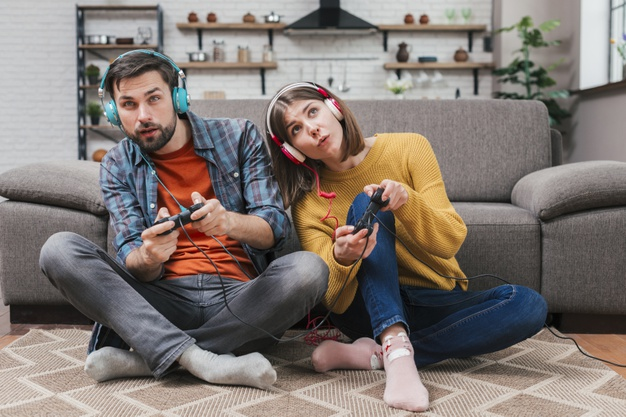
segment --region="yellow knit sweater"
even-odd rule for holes
[[[454,257],[464,240],[467,232],[465,224],[448,200],[438,164],[429,142],[422,135],[405,133],[376,134],[376,141],[365,158],[358,166],[344,172],[335,172],[325,169],[320,172],[321,190],[338,194],[332,204],[332,214],[339,219],[339,225],[345,224],[349,207],[355,197],[368,184],[378,184],[386,178],[402,183],[409,195],[408,202],[394,212],[397,238],[396,247],[400,284],[450,290],[457,284],[455,280],[444,278],[438,274],[456,277],[465,277]],[[333,255],[334,244],[331,239],[334,228],[334,220],[319,221],[328,212],[328,200],[318,196],[316,191],[312,191],[292,207],[293,221],[303,249],[319,254],[327,263],[330,270],[328,290],[323,301],[326,307],[339,314],[343,313],[353,301],[357,287],[356,273],[361,264],[355,265],[351,272],[351,266],[344,266],[336,262]],[[467,282],[460,281],[461,288],[467,289]],[[408,246],[411,252],[405,248],[399,240]]]

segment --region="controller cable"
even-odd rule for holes
[[[415,255],[405,243],[394,233],[382,223],[374,213],[374,217],[378,220],[378,223],[397,239],[411,255],[415,259],[422,264],[441,277],[458,281],[471,281],[479,278],[492,277],[497,279],[509,285],[513,285],[505,279],[494,274],[486,273],[464,278],[448,276],[440,273],[428,264]],[[589,358],[610,364],[617,367],[626,367],[626,364],[620,364],[588,354],[580,347],[576,340],[570,337],[560,335],[554,332],[547,323],[544,323],[544,327],[557,338],[572,341],[580,353]]]
[[[288,338],[283,338],[277,337],[264,329],[247,322],[238,316],[230,307],[226,294],[226,290],[223,278],[217,266],[207,253],[193,241],[180,220],[180,225],[183,232],[192,245],[206,257],[215,269],[222,288],[224,303],[228,311],[239,321],[243,324],[262,332],[271,338],[281,343],[288,342],[304,337],[316,331],[326,322],[327,322],[332,310],[346,286],[348,281],[348,277],[351,275],[354,268],[362,258],[364,253],[367,248],[367,243],[358,259],[352,264],[340,289],[337,296],[329,307],[327,312],[319,323],[307,331]],[[215,236],[210,235],[236,263],[249,280],[253,279],[243,268],[231,252]]]

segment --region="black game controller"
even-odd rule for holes
[[[355,234],[364,228],[368,230],[366,237],[371,235],[373,228],[373,222],[377,213],[379,209],[385,207],[389,202],[389,200],[382,201],[382,195],[384,191],[384,188],[379,187],[374,193],[371,197],[370,202],[367,207],[362,217],[356,224],[352,234]]]
[[[170,233],[177,228],[183,226],[192,222],[190,217],[192,213],[198,210],[203,207],[203,203],[198,203],[193,205],[189,209],[170,217],[161,219],[155,222],[154,225],[158,225],[171,220],[175,222],[175,226],[171,229],[158,235],[166,235]],[[206,215],[196,220],[195,221],[203,219]]]

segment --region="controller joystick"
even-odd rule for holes
[[[368,230],[366,237],[371,235],[373,228],[373,222],[378,211],[389,203],[389,200],[382,201],[382,195],[385,188],[379,187],[370,198],[370,202],[367,207],[362,217],[356,224],[352,234],[355,234],[364,228]]]
[[[191,218],[191,214],[196,211],[203,207],[203,203],[198,203],[193,205],[187,210],[175,215],[171,216],[167,218],[163,218],[155,222],[154,225],[161,224],[168,221],[174,221],[175,225],[173,228],[158,235],[166,235],[170,233],[177,228],[183,226],[192,222]],[[206,215],[198,219],[194,221],[201,220],[207,216]]]

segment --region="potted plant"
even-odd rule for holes
[[[93,101],[87,104],[86,112],[89,117],[90,117],[92,126],[93,125],[99,125],[99,120],[103,113],[100,103]]]
[[[98,84],[99,81],[100,69],[99,67],[93,64],[91,64],[86,67],[85,71],[85,75],[87,76],[89,84],[93,85]]]
[[[544,91],[547,88],[556,85],[556,81],[547,74],[563,62],[563,58],[546,68],[536,65],[530,58],[531,49],[560,45],[560,40],[552,41],[545,41],[542,33],[551,31],[560,25],[560,20],[548,20],[535,28],[531,16],[525,16],[517,23],[509,27],[499,29],[495,34],[517,30],[518,36],[522,43],[521,47],[514,53],[519,53],[507,67],[499,68],[493,71],[494,75],[500,77],[498,81],[502,83],[510,83],[523,87],[523,92],[493,92],[495,98],[522,100],[540,100],[547,106],[551,126],[560,124],[563,119],[570,117],[571,113],[560,106],[556,99],[569,97],[569,90]]]

